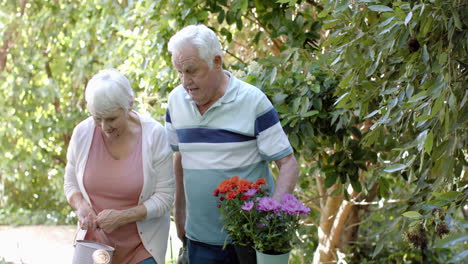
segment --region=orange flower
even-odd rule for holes
[[[255,183],[259,185],[262,185],[266,183],[266,182],[265,178],[259,178],[261,179],[257,179]]]
[[[238,190],[234,190],[232,191],[228,193],[227,192],[226,199],[231,200],[233,200],[239,193],[239,191]]]
[[[222,181],[218,186],[218,188],[221,193],[225,193],[231,190],[235,187],[237,186],[238,180],[238,176],[235,176],[235,177]]]
[[[238,185],[238,189],[240,192],[244,192],[248,190],[249,188],[250,190],[250,185],[249,181],[248,181],[244,179],[240,179]]]

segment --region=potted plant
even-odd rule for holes
[[[241,263],[250,264],[256,264],[256,253],[253,244],[253,235],[255,231],[251,224],[254,220],[253,212],[246,210],[245,203],[251,202],[258,197],[264,197],[266,194],[264,178],[259,179],[254,182],[250,182],[237,176],[235,176],[220,183],[214,191],[214,196],[218,198],[218,207],[221,213],[221,216],[224,223],[223,229],[226,230],[234,245],[238,257]]]
[[[257,263],[262,264],[279,264],[288,263],[289,255],[292,248],[290,244],[296,231],[300,224],[300,220],[301,216],[307,215],[311,210],[302,203],[292,194],[286,193],[282,197],[280,202],[270,197],[263,197],[255,200],[255,205],[249,210],[253,211],[255,216],[250,224],[256,227],[253,237],[257,258]]]
[[[246,252],[244,247],[255,247],[256,263],[266,263],[270,264],[279,263],[288,263],[289,254],[291,250],[291,241],[300,223],[300,217],[306,215],[311,211],[293,195],[288,193],[283,195],[280,202],[268,196],[264,188],[265,183],[265,179],[260,179],[254,182],[250,182],[235,176],[220,183],[213,193],[219,200],[218,206],[224,221],[224,228],[230,236],[242,263],[252,263],[253,253],[248,254],[248,259],[242,257],[242,252]]]

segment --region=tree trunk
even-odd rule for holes
[[[347,247],[350,241],[355,241],[357,238],[358,224],[360,220],[360,216],[358,211],[359,207],[344,199],[342,194],[331,196],[329,195],[339,187],[338,183],[330,188],[325,192],[321,191],[321,195],[326,202],[322,203],[321,217],[318,232],[319,243],[314,254],[313,264],[337,263],[337,251],[344,251]],[[350,187],[348,191],[352,199],[357,198],[358,194]],[[323,190],[323,178],[317,181],[319,190]],[[317,178],[321,178],[319,175]],[[345,227],[350,226],[350,228]]]

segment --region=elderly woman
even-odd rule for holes
[[[76,238],[105,243],[115,248],[113,264],[133,263],[144,264],[165,263],[165,255],[170,223],[170,210],[173,204],[174,180],[172,166],[172,153],[163,126],[151,118],[140,114],[132,110],[134,95],[128,79],[115,69],[108,69],[98,73],[88,83],[85,94],[88,110],[91,116],[75,127],[68,149],[64,186],[66,197],[69,203],[77,212],[80,228]]]

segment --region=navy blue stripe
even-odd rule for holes
[[[279,122],[279,117],[275,109],[273,107],[272,109],[260,116],[255,120],[255,134],[256,136],[261,132],[271,127],[277,123]]]
[[[169,109],[167,109],[166,112],[166,123],[171,123],[171,119],[169,111]]]
[[[198,128],[193,128],[189,129],[178,129],[176,130],[178,137],[180,143],[220,143],[241,142],[255,140],[256,138],[252,136],[248,136],[230,131],[220,129]]]

